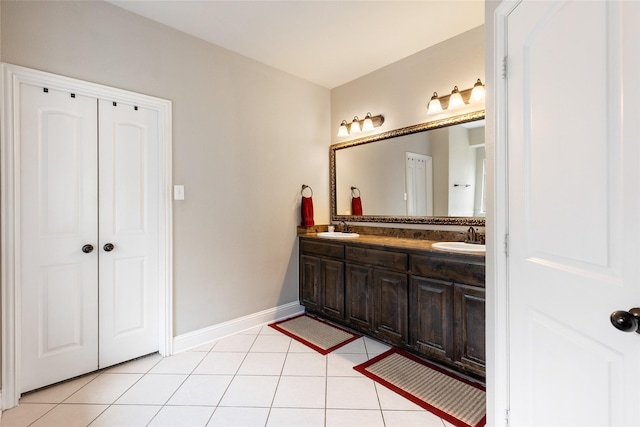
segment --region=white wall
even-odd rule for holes
[[[479,216],[477,217],[485,216],[486,212],[482,210],[483,198],[486,191],[486,187],[483,191],[483,186],[484,168],[486,168],[485,159],[486,155],[484,146],[478,146],[473,147],[476,154],[475,175],[475,188],[474,197],[473,216]],[[484,207],[486,210],[486,202]],[[486,181],[484,185],[486,186]]]
[[[175,334],[181,334],[298,300],[298,269],[296,227],[299,223],[299,191],[303,183],[314,188],[315,223],[328,223],[328,160],[330,91],[103,2],[1,1],[0,49],[2,61],[173,100],[173,183],[185,185],[186,200],[174,204],[174,276]]]
[[[447,128],[449,136],[448,146],[449,148],[449,174],[448,183],[449,199],[448,216],[473,216],[473,210],[476,184],[475,180],[476,176],[476,149],[470,148],[469,132],[465,127],[459,126],[456,126]]]

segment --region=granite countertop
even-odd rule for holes
[[[379,246],[391,249],[395,248],[398,249],[410,250],[431,251],[443,254],[481,257],[485,257],[485,253],[466,253],[446,251],[433,248],[432,244],[440,240],[429,240],[377,235],[360,234],[360,236],[355,238],[328,238],[318,237],[316,233],[300,234],[300,237],[312,239],[329,243],[337,243],[355,245],[366,245]]]

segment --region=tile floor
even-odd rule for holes
[[[166,358],[155,354],[24,395],[19,406],[2,413],[0,427],[21,426],[45,427],[104,426],[124,427],[129,426],[269,426],[320,426],[452,427],[450,424],[356,372],[351,368],[386,350],[387,346],[368,338],[361,338],[325,356],[318,353],[266,325]]]

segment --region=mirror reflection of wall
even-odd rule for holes
[[[398,216],[429,216],[484,217],[484,119],[449,127],[411,134],[336,150],[336,199],[338,215],[351,215],[351,187],[355,186],[360,190],[363,215]]]

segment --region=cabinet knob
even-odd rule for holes
[[[90,244],[86,244],[81,248],[83,253],[91,253],[93,251],[94,247]]]
[[[114,249],[114,245],[111,243],[106,243],[103,248],[105,252],[109,252],[113,250]]]

